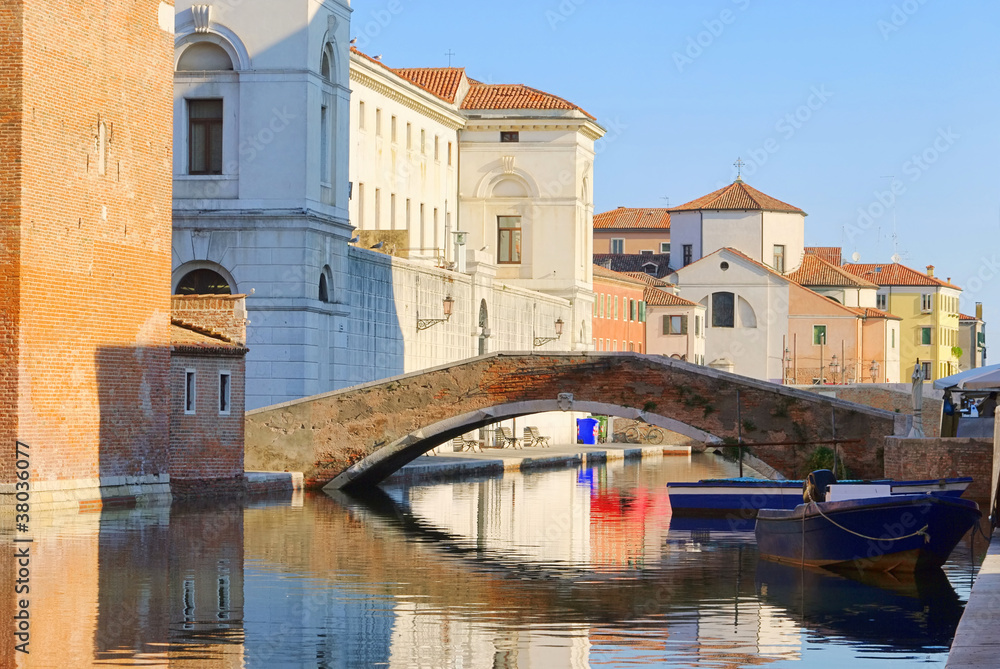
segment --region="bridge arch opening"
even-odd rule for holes
[[[376,484],[397,471],[406,464],[434,448],[470,431],[506,420],[542,413],[568,411],[636,420],[665,429],[708,444],[722,444],[722,439],[662,413],[597,401],[575,400],[563,397],[507,403],[472,411],[430,424],[386,445],[348,468],[329,483],[325,489],[348,489],[362,485],[368,486]]]

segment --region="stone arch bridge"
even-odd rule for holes
[[[845,460],[857,476],[882,477],[883,437],[905,433],[905,416],[663,357],[631,353],[559,352],[555,353],[494,353],[439,367],[251,411],[246,416],[246,469],[304,471],[307,486],[357,489],[374,485],[428,450],[470,430],[503,420],[542,412],[564,410],[633,418],[707,442],[735,443],[740,434],[756,455],[787,475],[799,475],[809,448],[773,445],[790,441],[800,445],[834,438],[849,441],[839,446]]]

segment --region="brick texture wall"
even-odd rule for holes
[[[171,313],[172,317],[212,329],[239,343],[246,343],[246,327],[247,315],[245,305],[245,295],[173,295],[171,301]]]
[[[993,454],[993,439],[955,438],[911,439],[888,437],[885,446],[885,477],[897,479],[931,479],[961,476],[971,476],[974,481],[964,496],[978,502],[985,509],[990,498]]]
[[[170,277],[173,36],[158,27],[159,0],[90,0],[67,4],[52,0],[5,0],[0,11],[0,117],[0,155],[3,159],[0,214],[0,385],[0,483],[13,480],[11,432],[32,446],[32,469],[35,480],[76,479],[100,475],[149,474],[167,470]]]
[[[242,487],[244,467],[244,448],[245,364],[241,348],[241,353],[228,355],[208,351],[202,354],[195,354],[175,352],[171,359],[170,451],[171,491],[182,495],[205,490],[210,481],[216,493]],[[230,370],[231,404],[228,417],[219,414],[219,370]],[[185,414],[184,408],[186,369],[196,369],[196,406],[194,415]]]
[[[831,393],[840,399],[887,411],[908,415],[912,415],[912,400],[911,393],[873,385],[860,384],[853,386],[811,386],[801,388],[810,392]],[[921,416],[924,432],[927,437],[938,437],[940,433],[942,409],[942,400],[923,395]]]

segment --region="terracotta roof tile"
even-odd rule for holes
[[[658,278],[644,272],[622,272],[625,274],[636,279],[638,279],[653,287],[665,287],[673,285],[660,278]]]
[[[871,263],[847,263],[842,266],[847,271],[882,286],[938,286],[961,290],[958,286],[923,273],[898,263],[887,263],[883,264]]]
[[[665,208],[633,208],[619,207],[613,210],[593,215],[593,229],[670,229],[670,210]]]
[[[877,284],[855,275],[836,265],[832,264],[819,255],[805,254],[799,268],[793,272],[786,274],[788,278],[806,287],[815,286],[821,286],[859,288],[878,288]]]
[[[174,349],[223,349],[233,352],[247,351],[243,345],[234,341],[225,335],[211,328],[202,326],[177,318],[172,317],[170,330],[171,344]]]
[[[643,272],[661,278],[673,272],[669,265],[670,254],[594,254],[593,263],[617,272]],[[656,266],[655,272],[646,272],[645,268],[650,265]]]
[[[670,211],[717,210],[752,210],[786,212],[805,214],[802,210],[794,206],[767,195],[749,186],[741,180],[738,180],[727,186],[702,197],[677,207],[672,207]]]
[[[867,307],[863,307],[854,309],[866,318],[882,318],[896,320],[902,320],[902,318],[887,312],[878,309]]]
[[[824,260],[839,267],[842,263],[842,247],[804,247],[804,254],[818,256]]]
[[[643,297],[644,302],[650,306],[682,306],[686,307],[699,306],[697,303],[675,295],[669,292],[650,286],[645,289]]]
[[[391,70],[396,74],[424,90],[449,103],[454,104],[458,90],[465,72],[464,68],[396,68]]]
[[[959,320],[962,321],[978,321],[979,319],[974,316],[969,315],[965,314],[959,313]]]
[[[470,89],[462,103],[461,108],[467,110],[543,109],[558,109],[579,111],[594,121],[596,118],[578,106],[560,97],[520,84],[487,84],[470,79]]]
[[[599,265],[594,264],[593,273],[594,277],[597,277],[619,281],[625,283],[645,286],[646,285],[644,281],[638,280],[624,273],[613,271]]]

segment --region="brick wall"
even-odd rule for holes
[[[993,439],[957,438],[911,439],[888,436],[885,447],[885,477],[897,479],[931,479],[961,476],[971,476],[974,481],[964,496],[978,502],[985,508],[989,499],[992,473],[993,449]]]
[[[174,295],[171,299],[171,313],[172,317],[213,329],[239,343],[246,343],[246,328],[247,316],[245,304],[246,295]]]
[[[183,494],[205,489],[210,482],[221,490],[242,487],[244,467],[244,449],[245,365],[242,349],[236,355],[207,351],[201,354],[175,352],[171,358],[170,448],[170,472],[172,492]],[[229,415],[219,415],[219,370],[228,370],[231,374],[231,403]],[[186,372],[189,368],[196,370],[196,405],[194,415],[185,414],[184,407]]]
[[[803,390],[825,394],[831,394],[837,398],[875,408],[905,415],[912,415],[912,398],[911,393],[877,385],[860,384],[849,386],[802,386]],[[925,394],[922,399],[922,410],[921,414],[924,432],[927,437],[936,437],[940,435],[942,408],[942,400],[931,397]]]
[[[156,473],[166,466],[169,347],[173,37],[158,26],[159,0],[90,0],[69,4],[46,0],[7,0],[0,11],[0,76],[2,191],[0,245],[0,438],[4,438],[0,467],[0,482],[11,482],[13,450],[8,448],[12,432],[32,446],[34,480],[67,480],[107,475]]]

